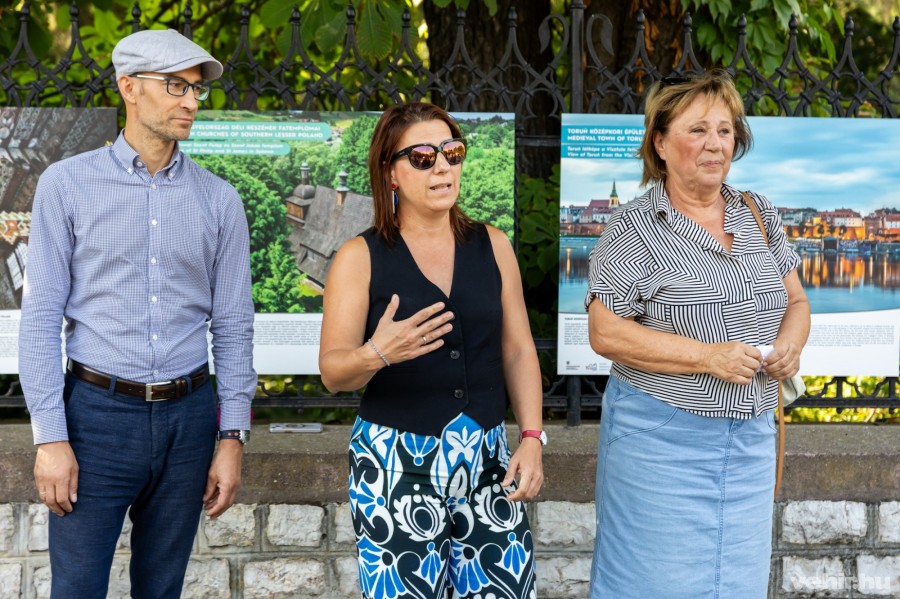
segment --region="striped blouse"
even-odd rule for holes
[[[732,252],[727,252],[706,230],[673,208],[660,182],[637,199],[622,206],[611,218],[590,255],[590,285],[585,303],[586,309],[595,297],[616,314],[652,329],[693,338],[710,344],[738,340],[752,345],[771,344],[776,337],[788,302],[783,280],[801,261],[789,246],[777,210],[765,197],[749,192],[761,213],[770,240],[769,249],[750,210],[746,206],[741,192],[724,183],[721,192],[726,201],[724,229],[733,235]],[[728,382],[708,374],[669,374],[649,372],[614,362],[611,373],[653,396],[672,405],[703,416],[747,419],[777,405],[777,381],[760,371],[749,386]]]

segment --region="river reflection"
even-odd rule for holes
[[[813,312],[820,313],[893,309],[900,307],[900,257],[887,253],[875,253],[864,255],[856,253],[846,253],[800,252],[801,264],[798,273],[809,298]],[[596,238],[562,238],[560,244],[559,278],[560,284],[560,301],[559,308],[561,312],[583,312],[589,277],[589,254],[596,242]]]
[[[800,277],[804,287],[842,287],[851,289],[868,285],[892,290],[896,290],[900,284],[900,261],[886,254],[874,254],[867,256],[855,254],[838,254],[808,253],[802,252],[801,257]]]

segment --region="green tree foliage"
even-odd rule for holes
[[[822,67],[833,63],[836,53],[835,46],[828,28],[833,24],[843,33],[843,26],[834,1],[808,0],[681,0],[682,9],[692,12],[697,46],[709,55],[713,64],[722,65],[730,61],[735,55],[737,47],[737,24],[740,16],[745,14],[747,21],[747,46],[751,61],[764,73],[772,73],[781,63],[786,53],[791,15],[797,16],[799,31],[798,41],[800,54],[809,67]]]
[[[299,313],[321,311],[321,301],[317,301],[308,293],[304,292],[306,275],[300,273],[294,256],[285,250],[283,243],[273,242],[263,250],[262,255],[265,265],[262,276],[255,278],[252,288],[252,294],[257,313]]]
[[[337,184],[337,174],[340,168],[334,158],[332,146],[322,142],[288,142],[291,148],[290,153],[286,156],[281,156],[275,159],[274,167],[283,179],[287,181],[292,181],[294,186],[300,183],[301,168],[304,163],[310,168],[309,181],[311,185],[319,185],[333,187]],[[289,194],[292,189],[288,189]]]
[[[509,208],[513,205],[512,190],[509,183],[514,179],[514,153],[511,149],[499,148],[482,149],[476,143],[469,147],[469,153],[472,158],[464,164],[460,190],[459,205],[467,215],[474,219],[490,223],[502,230],[512,239],[514,232],[514,220]]]
[[[558,164],[553,166],[551,176],[547,179],[524,176],[520,178],[518,196],[520,221],[519,252],[518,256],[524,284],[528,294],[529,317],[534,335],[544,337],[554,337],[557,332],[557,321],[559,261],[559,206],[560,168]]]
[[[365,114],[354,120],[343,131],[334,159],[338,169],[342,169],[348,173],[347,186],[356,193],[371,196],[371,187],[367,163],[368,153],[374,129],[378,119],[378,115]]]

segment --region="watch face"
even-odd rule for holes
[[[548,441],[548,439],[546,433],[547,432],[541,431],[540,436],[539,438],[542,444],[542,445],[546,445]]]

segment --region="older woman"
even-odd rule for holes
[[[374,201],[375,227],[342,246],[330,270],[325,292],[320,358],[323,383],[332,391],[366,388],[350,441],[350,507],[357,539],[360,584],[364,598],[444,598],[450,586],[454,596],[522,599],[535,596],[534,547],[522,501],[534,497],[542,485],[542,398],[538,361],[525,310],[520,277],[513,249],[502,231],[468,219],[456,204],[467,146],[455,121],[441,108],[421,102],[388,108],[377,124],[368,158]],[[510,458],[503,420],[510,402],[521,432],[516,454]]]
[[[621,208],[608,223],[590,258],[590,289],[586,299],[592,349],[614,362],[603,400],[596,485],[597,529],[590,598],[765,599],[769,580],[775,456],[773,409],[777,404],[777,382],[795,375],[809,329],[810,309],[796,271],[800,261],[788,245],[776,208],[762,195],[740,192],[724,182],[732,162],[749,150],[752,142],[740,96],[727,74],[717,70],[692,79],[666,79],[651,90],[647,100],[641,156],[644,164],[642,184],[653,184],[645,194]],[[752,201],[762,217],[769,244],[747,203]],[[765,358],[759,346],[774,346]]]

